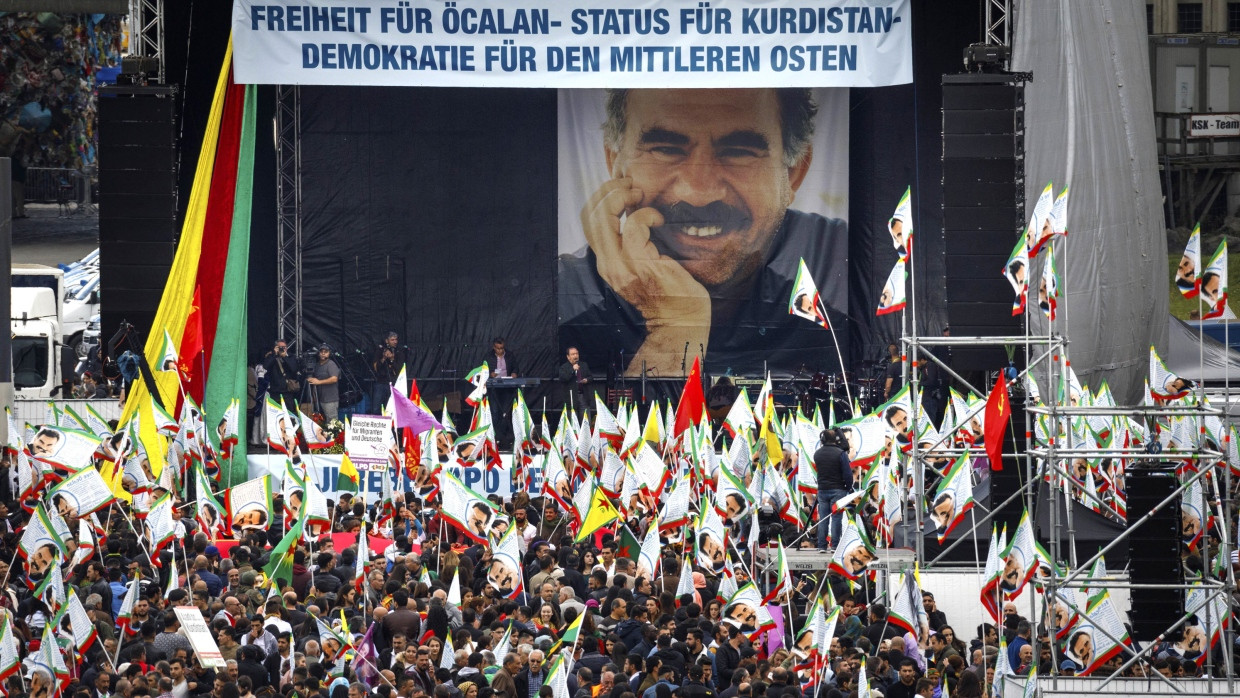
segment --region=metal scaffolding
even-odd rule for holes
[[[165,63],[164,0],[129,0],[129,23],[130,37],[128,50],[130,55],[154,60],[157,67],[157,76],[159,84],[165,84]]]
[[[277,164],[277,280],[277,324],[279,337],[287,341],[291,352],[299,351],[302,332],[302,286],[301,169],[299,87],[280,85],[277,89],[277,101],[275,117],[275,153]]]
[[[1210,572],[1211,557],[1208,534],[1203,545],[1204,574],[1196,584],[1131,584],[1122,577],[1093,578],[1088,574],[1094,563],[1141,531],[1157,512],[1175,505],[1188,488],[1209,478],[1212,486],[1206,498],[1208,509],[1218,509],[1214,522],[1219,536],[1219,556],[1228,562],[1235,547],[1231,470],[1227,462],[1228,441],[1213,451],[1200,439],[1189,447],[1163,450],[1149,449],[1145,443],[1099,449],[1073,443],[1072,420],[1092,416],[1143,418],[1149,431],[1153,417],[1195,418],[1200,426],[1208,416],[1222,420],[1229,434],[1228,410],[1211,408],[1204,401],[1204,391],[1199,388],[1191,405],[1149,405],[1122,407],[1061,405],[1060,395],[1049,395],[1045,405],[1033,405],[1031,396],[1026,395],[1024,449],[1016,431],[1017,453],[1004,453],[1022,459],[1024,482],[1004,502],[994,504],[980,520],[973,520],[973,536],[1017,497],[1024,497],[1026,510],[1032,512],[1037,485],[1049,482],[1049,495],[1039,504],[1050,507],[1050,531],[1044,533],[1053,564],[1049,575],[1039,579],[1045,606],[1062,603],[1112,641],[1120,641],[1060,592],[1064,589],[1195,589],[1204,593],[1206,614],[1211,614],[1215,600],[1222,597],[1225,609],[1236,595],[1234,569],[1228,564],[1223,575],[1216,578]],[[1119,457],[1130,463],[1143,461],[1194,460],[1198,471],[1180,479],[1176,490],[1147,512],[1130,512],[1125,530],[1087,561],[1077,561],[1072,501],[1087,493],[1069,474],[1064,462],[1076,457]],[[968,383],[932,353],[933,347],[948,346],[1025,346],[1025,368],[1011,384],[1042,368],[1050,386],[1059,386],[1068,373],[1068,339],[1059,335],[1031,335],[1026,321],[1026,335],[1002,337],[921,337],[909,334],[901,338],[912,395],[919,394],[919,363],[922,358],[932,361],[974,393],[986,395],[986,390]],[[941,434],[936,442],[926,445],[912,439],[913,493],[917,559],[929,569],[966,538],[957,539],[932,560],[926,560],[922,534],[926,468],[937,471],[924,457],[931,452],[936,456],[953,455],[964,450],[939,447],[951,434]],[[1232,658],[1234,631],[1229,627],[1222,632],[1217,649],[1207,642],[1207,661],[1213,668],[1220,652],[1224,678],[1209,677],[1205,690],[1216,693],[1216,682],[1225,682],[1227,694],[1236,694],[1235,673]],[[1105,678],[1098,688],[1107,687],[1136,662],[1146,658],[1158,642],[1150,642],[1141,650],[1127,653],[1120,668]],[[1055,673],[1050,676],[1039,675],[1039,691],[1070,691],[1071,682]],[[1160,639],[1170,636],[1191,617],[1187,612],[1159,635]],[[1031,422],[1038,417],[1047,425],[1047,438],[1039,442]],[[1031,619],[1038,619],[1038,593],[1029,593]],[[919,399],[911,399],[911,424],[918,424]],[[1183,692],[1183,687],[1153,673],[1175,693]],[[1065,534],[1068,571],[1062,573],[1057,564],[1064,560]],[[1052,665],[1058,667],[1058,649],[1052,641]],[[1061,518],[1059,502],[1067,503]],[[979,406],[966,420],[985,408]]]
[[[1010,18],[1011,8],[1011,0],[983,0],[984,14],[983,43],[989,45],[1010,46],[1011,28]]]

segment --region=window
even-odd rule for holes
[[[1227,32],[1234,33],[1240,32],[1240,2],[1228,2],[1227,7]]]
[[[1177,33],[1200,33],[1203,29],[1203,4],[1200,2],[1180,2],[1177,6]]]
[[[1145,11],[1147,34],[1154,35],[1154,5],[1148,2],[1145,6]]]

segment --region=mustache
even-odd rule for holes
[[[664,225],[659,227],[677,226],[690,227],[719,226],[726,230],[733,230],[743,228],[749,224],[750,219],[747,213],[721,201],[715,201],[703,206],[697,206],[681,202],[668,205],[654,204],[653,206],[664,218]]]

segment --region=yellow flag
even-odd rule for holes
[[[108,461],[103,463],[100,469],[102,478],[108,487],[111,493],[118,499],[124,501],[129,504],[132,504],[132,495],[123,488],[123,467],[121,463]]]
[[[655,400],[651,406],[643,432],[643,439],[654,444],[658,444],[662,441],[660,433],[661,419],[659,407],[659,403]]]
[[[618,519],[618,513],[615,507],[602,491],[591,483],[592,493],[588,510],[585,515],[580,529],[576,537],[576,541],[580,542],[600,528]]]
[[[775,418],[773,400],[767,400],[766,407],[761,428],[761,438],[765,441],[767,449],[767,463],[775,465],[782,463],[783,457],[782,447],[780,438],[774,427]]]

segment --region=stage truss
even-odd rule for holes
[[[281,85],[277,87],[277,99],[275,121],[275,153],[277,168],[277,317],[278,337],[288,341],[291,353],[299,351],[303,325],[302,302],[301,154],[300,145],[300,87]]]
[[[1207,493],[1207,508],[1217,505],[1222,515],[1216,521],[1221,559],[1229,561],[1236,548],[1231,470],[1223,453],[1209,449],[1199,440],[1198,448],[1150,452],[1143,443],[1129,448],[1094,449],[1073,443],[1072,420],[1090,416],[1139,416],[1146,425],[1153,416],[1219,417],[1227,434],[1231,426],[1227,411],[1204,405],[1204,386],[1197,387],[1195,404],[1188,406],[1063,406],[1054,394],[1046,405],[1034,406],[1026,393],[1024,452],[1003,454],[1017,457],[1024,466],[1024,483],[1004,501],[993,505],[974,525],[974,535],[1017,497],[1024,497],[1026,510],[1033,513],[1035,492],[1043,480],[1049,483],[1049,497],[1041,505],[1050,507],[1049,555],[1056,563],[1067,562],[1066,574],[1053,565],[1050,576],[1041,579],[1046,605],[1061,601],[1109,639],[1118,642],[1084,610],[1058,593],[1062,589],[1121,589],[1202,590],[1207,594],[1204,609],[1209,613],[1213,601],[1221,595],[1226,603],[1235,597],[1236,585],[1233,567],[1227,564],[1222,577],[1211,575],[1208,536],[1204,545],[1202,576],[1198,584],[1132,584],[1114,575],[1095,579],[1088,574],[1091,567],[1108,552],[1139,533],[1156,512],[1173,505],[1178,508],[1181,496],[1192,484],[1210,475],[1213,489]],[[1077,560],[1073,505],[1075,494],[1089,495],[1070,475],[1065,464],[1076,456],[1122,458],[1130,462],[1196,459],[1198,472],[1180,479],[1178,488],[1148,512],[1129,512],[1126,529],[1087,561]],[[986,396],[985,386],[973,386],[932,353],[936,347],[1025,347],[1025,370],[1008,383],[1020,386],[1032,370],[1044,369],[1048,386],[1058,386],[1068,370],[1068,340],[1060,335],[1031,335],[1026,321],[1026,335],[1008,337],[921,337],[915,334],[902,336],[904,367],[914,395],[919,394],[919,359],[927,358],[974,393]],[[924,467],[914,467],[913,494],[917,560],[928,570],[966,538],[960,537],[933,559],[926,559],[922,534],[926,468],[939,472],[924,459],[930,448],[936,456],[958,456],[964,449],[940,449],[946,434],[925,449],[913,438],[910,458]],[[1226,694],[1236,694],[1236,669],[1231,652],[1236,634],[1229,623],[1216,646],[1207,643],[1206,663],[1212,666],[1221,662],[1224,677],[1207,674],[1206,691],[1214,693],[1216,683],[1226,683]],[[1100,691],[1111,685],[1134,663],[1148,659],[1159,642],[1149,642],[1140,650],[1127,653],[1119,669],[1089,690]],[[1038,677],[1038,693],[1075,692],[1077,679],[1055,675]],[[1147,681],[1161,681],[1169,693],[1197,692],[1198,685],[1177,683],[1156,672]],[[1046,444],[1034,443],[1033,415],[1044,416],[1049,427]],[[1030,623],[1040,623],[1038,594],[1029,591]],[[1190,618],[1187,614],[1160,633],[1160,639],[1175,632]],[[913,399],[910,423],[917,424],[921,401]],[[1061,658],[1056,642],[1051,642],[1052,665],[1058,668]],[[1062,521],[1059,508],[1060,499],[1066,504]],[[1066,434],[1063,444],[1057,441],[1056,434]],[[1067,546],[1062,545],[1066,528]],[[1022,443],[1017,432],[1015,442]]]
[[[164,0],[129,0],[129,31],[130,35],[128,48],[130,55],[154,60],[157,67],[157,76],[159,84],[165,84],[165,74],[166,68],[164,58],[165,33],[164,28]]]

